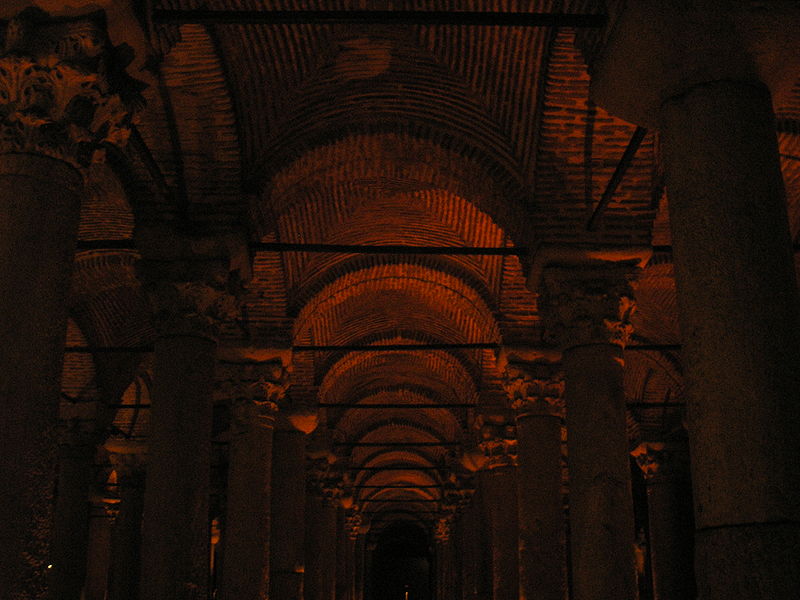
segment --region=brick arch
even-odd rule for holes
[[[434,224],[427,236],[434,244],[441,235],[434,230],[437,225],[452,228],[449,243],[470,240],[474,246],[483,238],[493,242],[504,232],[517,244],[528,244],[531,238],[526,233],[529,219],[518,192],[511,193],[497,178],[496,173],[469,155],[460,154],[438,141],[407,131],[377,131],[373,132],[354,132],[310,148],[273,175],[261,192],[256,208],[262,236],[276,228],[280,236],[289,240],[302,236],[313,241],[337,231],[337,224],[363,207],[402,199],[395,217],[395,225],[402,226],[404,205],[416,204],[425,211],[426,217],[410,235],[424,243],[426,235],[425,220]],[[472,219],[454,219],[459,210]],[[473,231],[463,230],[467,222],[473,223]]]
[[[294,327],[296,343],[311,338],[317,343],[346,343],[381,330],[389,332],[402,328],[425,331],[445,342],[498,340],[499,328],[492,312],[477,292],[453,276],[427,268],[408,265],[383,265],[351,273],[336,280],[308,302],[300,312]],[[381,307],[382,316],[377,314],[376,307]]]

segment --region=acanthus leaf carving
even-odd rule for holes
[[[633,331],[630,319],[636,308],[633,291],[630,280],[635,270],[631,266],[608,265],[595,266],[551,267],[545,269],[538,304],[539,312],[543,319],[545,341],[566,348],[589,344],[611,344],[624,347],[628,344]]]
[[[108,40],[103,19],[100,13],[69,19],[56,19],[37,9],[28,9],[6,24],[4,49],[0,55],[0,153],[9,152],[40,154],[61,160],[80,168],[104,160],[104,147],[109,144],[121,147],[127,142],[136,113],[145,104],[140,93],[145,86],[127,75],[124,69],[130,61],[123,58],[124,49],[112,47]]]
[[[563,374],[557,366],[544,361],[526,362],[511,361],[506,366],[503,379],[503,384],[511,403],[511,407],[517,412],[517,417],[534,415],[562,417],[564,413],[564,381]]]

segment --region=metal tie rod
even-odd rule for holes
[[[606,25],[608,18],[606,14],[526,12],[384,10],[256,10],[154,9],[152,15],[155,24],[248,25],[432,25],[524,27],[561,27],[600,28]]]

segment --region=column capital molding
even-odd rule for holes
[[[59,419],[57,431],[57,439],[61,454],[66,457],[82,457],[89,458],[93,456],[101,439],[101,433],[98,429],[98,417],[104,407],[96,400],[89,402],[61,402],[59,410]]]
[[[117,474],[119,483],[133,482],[142,483],[145,473],[147,464],[148,454],[147,446],[142,443],[131,442],[127,440],[120,440],[110,439],[103,445],[107,453],[109,461]]]
[[[434,536],[437,542],[443,544],[448,542],[452,533],[452,515],[440,517],[436,520],[434,532]]]
[[[135,114],[144,104],[141,92],[145,85],[129,76],[125,71],[132,59],[131,49],[127,45],[113,46],[108,37],[104,12],[98,11],[77,17],[53,17],[38,8],[28,8],[1,25],[3,46],[0,50],[0,153],[25,153],[49,156],[80,168],[105,160],[103,146],[109,143],[123,148],[128,139]]]
[[[596,102],[610,112],[632,123],[651,128],[660,127],[659,109],[666,102],[704,84],[721,81],[762,82],[770,88],[776,107],[792,92],[800,62],[800,42],[796,34],[800,24],[800,6],[794,0],[779,0],[768,2],[714,2],[706,0],[688,3],[677,0],[638,0],[637,2],[617,3],[611,24],[600,38],[589,32],[579,34],[578,45],[583,47],[591,77],[591,95]]]
[[[538,309],[544,324],[544,337],[546,342],[562,349],[591,344],[610,344],[625,347],[632,333],[630,318],[636,307],[631,283],[651,254],[651,248],[631,248],[576,245],[572,246],[544,245],[534,251],[529,286],[532,291],[538,294]]]
[[[670,480],[688,475],[688,454],[686,442],[672,441],[646,441],[639,444],[631,453],[648,483],[656,483],[662,481]]]
[[[551,416],[560,418],[564,416],[564,378],[560,364],[550,361],[543,357],[537,356],[535,351],[529,352],[522,352],[509,348],[503,348],[497,363],[503,375],[503,386],[509,398],[511,408],[515,410],[517,419],[530,416]]]
[[[280,357],[262,362],[248,362],[234,363],[220,360],[217,365],[215,397],[230,403],[232,422],[237,430],[242,431],[254,426],[259,427],[273,427],[276,415],[290,385],[290,370]]]
[[[353,510],[349,510],[345,516],[345,526],[348,538],[351,540],[356,540],[358,536],[366,533],[369,528],[363,516],[360,512]]]
[[[142,249],[143,257],[136,267],[153,310],[154,325],[160,336],[190,336],[207,338],[215,341],[221,324],[236,317],[239,311],[239,298],[244,289],[244,282],[251,274],[246,240],[235,232],[200,236],[189,235],[167,226],[139,227],[136,234],[137,244]]]
[[[517,466],[517,448],[516,427],[512,416],[506,411],[486,411],[479,414],[475,420],[475,426],[479,433],[478,447],[485,458],[480,468],[492,470],[496,468]]]

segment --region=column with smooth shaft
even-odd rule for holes
[[[287,397],[279,412],[273,439],[272,472],[272,488],[280,491],[272,495],[271,505],[272,519],[270,539],[270,597],[274,599],[303,600],[303,583],[305,556],[305,520],[304,516],[306,487],[306,436],[318,426],[316,412],[309,406]]]
[[[103,144],[124,145],[132,113],[117,93],[125,82],[124,70],[114,63],[103,17],[97,14],[56,19],[37,9],[30,9],[1,24],[4,44],[0,54],[0,209],[0,391],[0,543],[0,589],[5,600],[29,600],[47,597],[53,562],[50,552],[53,522],[53,497],[57,458],[56,428],[67,314],[66,300],[78,229],[84,176],[94,159],[101,159]],[[112,84],[104,75],[112,70],[119,75]],[[139,93],[134,89],[125,98],[135,99]]]
[[[336,559],[336,512],[337,506],[334,488],[328,486],[326,476],[328,464],[323,458],[323,465],[312,468],[306,501],[305,558],[305,572],[304,595],[305,600],[334,600],[335,594]]]
[[[156,330],[148,463],[145,494],[140,589],[140,600],[199,600],[205,598],[209,580],[210,540],[209,518],[212,411],[217,330],[220,323],[236,314],[236,302],[230,291],[237,289],[239,273],[231,271],[231,239],[221,236],[204,238],[191,237],[165,227],[138,231],[140,246],[148,251],[141,267],[146,289],[153,305]]]
[[[566,581],[565,524],[562,493],[561,436],[564,413],[563,392],[564,384],[560,366],[538,356],[535,350],[506,348],[500,359],[504,366],[504,386],[515,411],[517,439],[518,463],[520,594],[520,600],[565,600],[567,589]]]
[[[492,573],[492,600],[516,600],[519,593],[519,571],[518,548],[516,441],[513,417],[503,409],[485,411],[475,420],[480,432],[480,446],[487,460],[479,476],[481,493],[488,515],[488,525],[490,529],[490,538]]]
[[[138,600],[139,574],[141,566],[141,533],[144,504],[144,492],[147,449],[144,444],[115,439],[106,442],[105,447],[109,452],[109,458],[117,477],[119,501],[111,537],[110,566],[108,580],[108,600]]]
[[[564,372],[569,475],[570,479],[570,542],[573,595],[576,600],[634,600],[638,595],[633,544],[635,537],[630,464],[623,379],[623,348],[633,331],[629,319],[635,307],[630,281],[643,257],[617,256],[611,251],[570,247],[541,247],[534,256],[533,273],[538,275],[539,308],[545,326],[545,337],[561,349]]]
[[[286,357],[277,357],[271,360],[239,362],[220,361],[217,374],[218,390],[231,404],[231,420],[224,542],[224,558],[219,595],[222,600],[266,600],[269,596],[271,511],[272,497],[272,454],[273,430],[279,403],[284,397],[289,383]]]
[[[61,413],[61,425],[59,435],[59,456],[57,488],[51,556],[52,560],[52,593],[54,597],[65,600],[81,600],[87,575],[87,553],[90,543],[90,498],[94,491],[94,477],[95,457],[100,436],[97,430],[96,415],[99,406],[98,402],[80,402],[76,403],[64,403]]]
[[[89,542],[87,550],[85,574],[85,582],[80,599],[85,600],[105,600],[108,596],[108,588],[112,541],[112,534],[118,514],[119,499],[103,493],[95,493],[90,500]]]
[[[659,441],[644,441],[631,452],[644,475],[647,491],[650,559],[655,600],[689,600],[695,597],[693,558],[693,535],[692,504],[687,442],[684,438]]]
[[[627,3],[592,68],[595,100],[606,109],[636,124],[659,129],[670,219],[683,357],[687,382],[687,414],[696,532],[696,572],[699,596],[706,600],[745,600],[794,597],[800,587],[800,460],[800,417],[798,356],[800,352],[800,306],[773,107],[786,105],[800,68],[800,6],[796,1],[767,3],[660,0]],[[621,90],[637,89],[637,94],[621,94]]]

